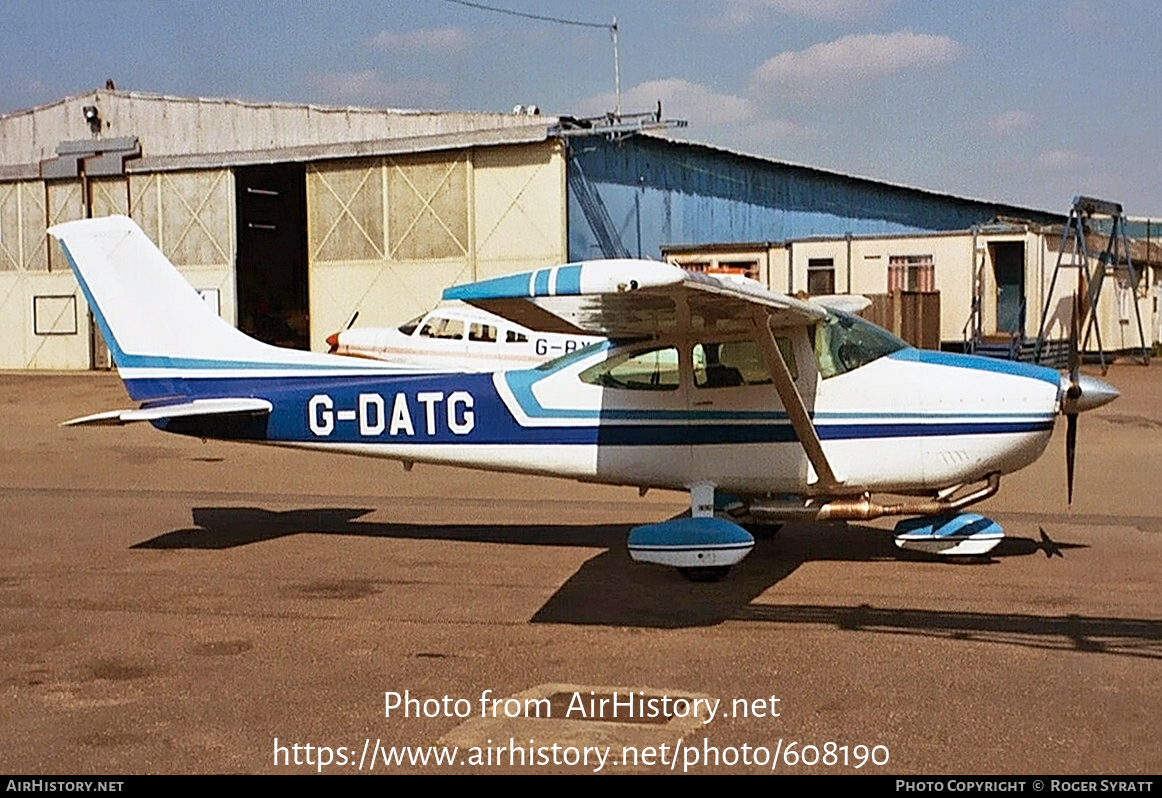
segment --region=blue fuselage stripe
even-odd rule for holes
[[[533,445],[682,446],[789,443],[798,440],[791,424],[779,414],[733,419],[712,412],[637,414],[635,418],[625,411],[595,411],[593,417],[573,418],[574,425],[551,423],[525,427],[518,423],[488,374],[377,376],[221,377],[133,380],[143,392],[154,395],[180,390],[187,399],[222,397],[254,397],[268,400],[274,406],[267,429],[267,440],[286,442]],[[1053,415],[1005,417],[941,414],[929,418],[922,413],[869,418],[867,414],[830,413],[815,419],[821,440],[862,440],[1040,433],[1053,429]],[[312,398],[325,394],[326,402],[311,407]]]
[[[889,354],[889,358],[896,361],[911,362],[1003,374],[1034,379],[1056,386],[1060,384],[1060,375],[1054,370],[1044,367],[1021,362],[1003,360],[960,354],[917,349],[909,347]]]

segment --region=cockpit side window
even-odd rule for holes
[[[634,390],[667,391],[676,390],[680,384],[679,355],[677,347],[670,346],[641,351],[618,354],[581,372],[578,376],[582,382],[608,388]]]
[[[441,339],[462,339],[464,331],[463,321],[432,316],[423,327],[420,332],[420,336]]]
[[[838,311],[829,311],[827,317],[816,325],[814,333],[814,349],[820,376],[824,379],[851,371],[891,353],[908,347],[907,343],[888,332],[858,317]]]

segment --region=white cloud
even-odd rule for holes
[[[398,53],[413,53],[423,50],[429,50],[441,53],[460,52],[467,46],[468,38],[464,31],[454,26],[435,29],[425,29],[401,33],[385,30],[381,31],[368,41],[372,47]]]
[[[996,115],[987,120],[986,125],[993,134],[1001,136],[1008,135],[1027,128],[1033,122],[1033,115],[1027,111],[1015,110]]]
[[[958,42],[948,36],[916,33],[906,30],[885,34],[847,35],[833,41],[817,44],[800,51],[786,51],[767,60],[754,71],[752,78],[753,91],[775,90],[798,96],[816,96],[821,89],[833,90],[839,87],[916,68],[923,68],[951,61],[958,56],[962,48]]]
[[[428,80],[410,80],[386,81],[376,70],[358,70],[360,71],[312,73],[307,79],[308,86],[318,94],[321,102],[391,104],[432,105],[448,97],[452,90],[445,84]]]
[[[753,105],[749,100],[733,95],[717,93],[703,85],[672,78],[644,82],[622,92],[621,106],[623,113],[643,112],[653,110],[660,99],[664,117],[685,119],[694,124],[715,124],[732,123],[752,118],[755,112]],[[597,115],[614,109],[615,97],[611,92],[582,100],[582,112]]]

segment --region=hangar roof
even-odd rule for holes
[[[98,89],[27,110],[0,115],[0,177],[14,177],[45,160],[54,158],[61,142],[137,138],[141,145],[142,160],[133,162],[131,171],[291,160],[311,160],[472,145],[545,140],[557,117],[506,113],[430,111],[341,107],[204,98],[187,98],[105,89]],[[95,133],[86,116],[85,107],[96,108],[99,119]]]

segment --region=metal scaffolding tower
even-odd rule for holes
[[[1126,227],[1126,221],[1121,204],[1089,197],[1076,196],[1063,232],[1052,279],[1044,301],[1036,344],[1034,360],[1039,363],[1046,348],[1050,305],[1060,272],[1064,268],[1076,268],[1078,273],[1073,302],[1074,329],[1082,331],[1079,349],[1084,350],[1088,345],[1091,334],[1095,336],[1103,375],[1107,368],[1098,314],[1098,304],[1107,269],[1116,268],[1124,261],[1128,274],[1141,347],[1142,363],[1148,365],[1150,354],[1146,342],[1137,295],[1139,279],[1132,259]],[[1112,220],[1105,248],[1094,259],[1088,250],[1086,236],[1093,217],[1103,217]],[[1065,261],[1067,244],[1071,247],[1069,263]]]

